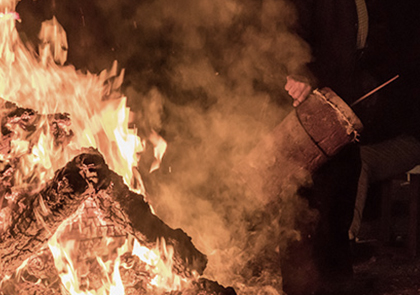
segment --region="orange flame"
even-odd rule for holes
[[[55,266],[59,273],[62,282],[71,295],[120,295],[124,294],[124,286],[121,273],[121,268],[127,269],[134,266],[129,266],[122,262],[122,257],[126,255],[133,257],[137,257],[144,266],[141,270],[147,274],[147,290],[154,294],[165,294],[165,293],[186,288],[191,284],[192,278],[185,278],[173,273],[173,257],[174,253],[173,248],[167,247],[164,239],[157,241],[156,245],[152,248],[141,245],[139,241],[132,236],[122,238],[114,237],[103,238],[101,242],[97,243],[96,248],[91,255],[86,255],[87,257],[80,258],[80,240],[69,237],[69,233],[73,227],[79,228],[84,225],[83,221],[86,215],[84,211],[94,208],[95,214],[91,216],[103,226],[107,226],[107,222],[102,217],[102,213],[96,209],[93,199],[88,199],[79,209],[74,218],[70,218],[61,224],[59,229],[49,241],[49,247],[54,257]],[[85,279],[85,288],[81,290],[82,281],[86,271],[81,265],[86,261],[90,261],[86,267],[91,267],[92,261],[92,257],[95,257],[94,264],[98,265],[101,271],[96,273],[96,277],[100,276],[101,280],[101,284],[100,288],[89,288],[89,279]],[[111,256],[115,259],[104,260],[103,258]],[[111,249],[116,248],[116,255],[111,254],[115,251]]]
[[[68,145],[56,147],[48,119],[38,123],[38,134],[24,134],[36,149],[28,152],[37,152],[44,160],[36,162],[27,161],[29,170],[36,169],[44,172],[37,172],[39,180],[36,184],[41,183],[49,178],[53,172],[62,166],[78,153],[84,147],[93,147],[98,149],[104,156],[111,169],[123,176],[127,185],[134,183],[141,183],[141,179],[133,179],[134,175],[132,169],[136,166],[139,159],[139,155],[144,149],[145,142],[138,137],[136,130],[128,128],[129,118],[129,109],[126,105],[126,98],[119,91],[122,82],[124,71],[117,75],[117,66],[115,62],[110,71],[103,71],[99,76],[88,73],[84,74],[75,70],[73,66],[60,66],[55,63],[64,64],[67,54],[66,48],[67,44],[65,31],[55,18],[43,23],[40,37],[43,42],[40,47],[38,56],[27,50],[18,37],[14,26],[15,14],[4,14],[1,22],[0,45],[0,56],[2,63],[0,70],[0,97],[21,106],[27,107],[44,114],[70,113],[71,127],[74,136]],[[20,156],[25,150],[22,140],[24,136],[15,129],[15,133],[12,139],[12,146],[11,157]],[[17,183],[23,183],[26,179],[16,179]],[[154,141],[158,142],[160,136],[156,135]],[[164,152],[159,152],[159,162]]]
[[[34,192],[40,189],[45,181],[51,179],[55,171],[64,165],[86,147],[93,147],[99,150],[112,170],[121,175],[128,186],[140,193],[145,193],[140,176],[136,169],[139,159],[139,155],[145,148],[146,141],[137,136],[137,130],[128,128],[130,111],[126,104],[126,97],[119,93],[125,71],[118,74],[116,61],[109,71],[104,71],[97,75],[76,71],[73,66],[64,66],[67,56],[67,39],[65,31],[55,17],[43,23],[39,37],[42,42],[37,53],[30,51],[19,38],[14,23],[20,18],[13,10],[16,4],[14,0],[0,0],[0,98],[36,112],[32,114],[26,114],[27,119],[36,122],[36,131],[24,129],[18,118],[11,118],[7,126],[12,133],[9,153],[1,155],[5,161],[19,160],[13,176],[13,191],[18,192]],[[87,286],[81,288],[80,278],[84,271],[75,258],[78,240],[71,237],[62,239],[68,232],[68,226],[77,226],[79,220],[84,213],[87,200],[74,216],[65,221],[49,241],[49,247],[53,255],[62,283],[70,294],[100,295],[104,294],[124,294],[124,287],[120,272],[122,255],[129,252],[145,263],[151,274],[150,286],[166,291],[177,289],[188,282],[172,273],[172,260],[173,250],[166,246],[164,241],[160,241],[155,249],[148,249],[132,238],[126,239],[122,246],[119,241],[110,241],[114,238],[102,238],[115,246],[118,255],[109,259],[97,255],[96,262],[100,269],[102,283],[101,287]],[[156,159],[149,171],[154,171],[158,168],[166,149],[166,142],[153,130],[149,140],[154,146]],[[65,132],[66,141],[58,140],[54,133],[57,123]],[[60,114],[69,120],[54,121],[55,114]],[[7,218],[7,210],[0,210],[0,221]],[[99,223],[104,223],[98,211],[96,218]]]

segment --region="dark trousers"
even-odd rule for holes
[[[284,283],[284,289],[287,294],[310,294],[307,289],[314,290],[324,284],[336,283],[349,277],[352,273],[352,258],[348,236],[348,231],[352,220],[359,176],[361,168],[360,152],[357,145],[349,145],[331,159],[313,175],[313,185],[301,189],[300,195],[308,201],[310,207],[318,211],[317,223],[298,222],[298,229],[302,234],[302,239],[290,245],[286,256],[282,262],[282,271]]]
[[[313,256],[315,264],[319,270],[322,277],[328,280],[333,276],[352,274],[352,257],[349,242],[348,233],[353,217],[355,201],[357,193],[357,186],[361,168],[360,153],[358,147],[354,145],[350,145],[339,153],[336,157],[323,166],[313,177],[314,185],[302,195],[309,199],[310,206],[320,211],[319,220],[313,238]]]

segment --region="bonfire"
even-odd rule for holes
[[[124,71],[118,71],[117,62],[113,67],[98,74],[82,73],[70,65],[64,65],[67,57],[66,32],[55,18],[44,22],[40,34],[41,44],[37,51],[23,44],[15,27],[20,16],[15,12],[16,0],[0,0],[0,105],[1,115],[0,152],[0,294],[194,294],[235,294],[232,288],[226,288],[202,277],[207,261],[206,255],[197,249],[188,235],[180,229],[172,229],[156,216],[147,199],[140,175],[136,168],[147,143],[152,141],[156,160],[151,169],[158,169],[166,147],[165,141],[154,131],[150,129],[151,139],[139,138],[135,128],[130,128],[130,111],[126,104],[126,98],[121,92]]]

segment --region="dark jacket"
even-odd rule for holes
[[[315,78],[317,87],[330,87],[349,105],[363,95],[396,75],[401,75],[397,80],[353,108],[364,124],[365,130],[362,135],[362,142],[374,142],[395,136],[402,133],[418,134],[417,114],[419,100],[417,87],[414,81],[418,81],[419,75],[412,65],[419,65],[418,50],[420,44],[412,44],[420,38],[409,32],[419,32],[419,23],[415,11],[419,12],[417,0],[406,0],[402,2],[383,0],[366,0],[369,18],[369,26],[367,42],[365,48],[357,49],[358,18],[355,0],[294,0],[298,13],[298,22],[296,30],[309,44],[312,49],[313,61],[307,66]]]

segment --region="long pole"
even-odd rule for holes
[[[367,93],[358,99],[350,105],[352,107],[357,104],[359,103],[371,95],[387,85],[395,80],[400,76],[398,75],[395,76],[389,80],[377,87],[371,91]]]

